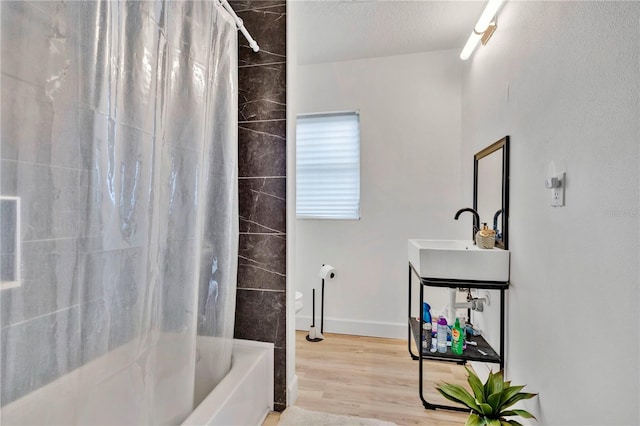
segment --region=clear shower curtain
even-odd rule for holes
[[[0,185],[2,200],[20,197],[20,224],[0,216],[1,239],[18,234],[21,257],[19,286],[4,285],[0,292],[1,346],[0,420],[4,424],[178,424],[193,410],[197,343],[204,337],[217,343],[205,365],[214,383],[229,370],[235,306],[238,219],[237,202],[237,35],[234,23],[216,1],[154,1],[19,2],[1,1],[1,105]],[[3,244],[2,260],[14,259]]]

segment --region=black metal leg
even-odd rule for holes
[[[413,361],[414,360],[418,360],[418,356],[413,353],[411,346],[412,334],[410,322],[411,320],[412,293],[412,270],[409,264],[408,277],[408,321],[407,325],[408,329],[408,338],[407,336],[408,351]]]
[[[423,357],[422,348],[418,348],[419,356],[419,394],[420,398],[423,403],[424,407],[428,409],[434,409],[434,407],[424,398],[423,393],[423,380],[424,376],[423,369]],[[421,301],[424,300],[424,288],[421,284],[419,292]],[[422,311],[420,314],[421,319],[420,323],[421,335],[422,339]]]
[[[505,356],[504,349],[505,343],[504,345],[505,327],[505,299],[504,301],[505,290],[501,288],[500,293],[500,354],[499,352],[500,358],[500,370],[504,370],[504,362]]]

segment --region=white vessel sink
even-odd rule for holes
[[[448,279],[482,281],[496,281],[505,282],[509,280],[509,267],[510,251],[496,248],[492,249],[480,249],[470,240],[446,240],[408,239],[408,246],[409,261],[421,277],[426,278]]]

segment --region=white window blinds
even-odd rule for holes
[[[297,218],[329,219],[360,219],[360,149],[359,116],[357,112],[301,115],[297,117],[296,145],[296,210]]]

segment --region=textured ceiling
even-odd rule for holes
[[[415,1],[393,0],[294,0],[291,12],[296,40],[299,64],[307,64],[396,55],[450,49],[461,49],[473,28],[485,5],[485,1],[435,1],[427,0]]]

